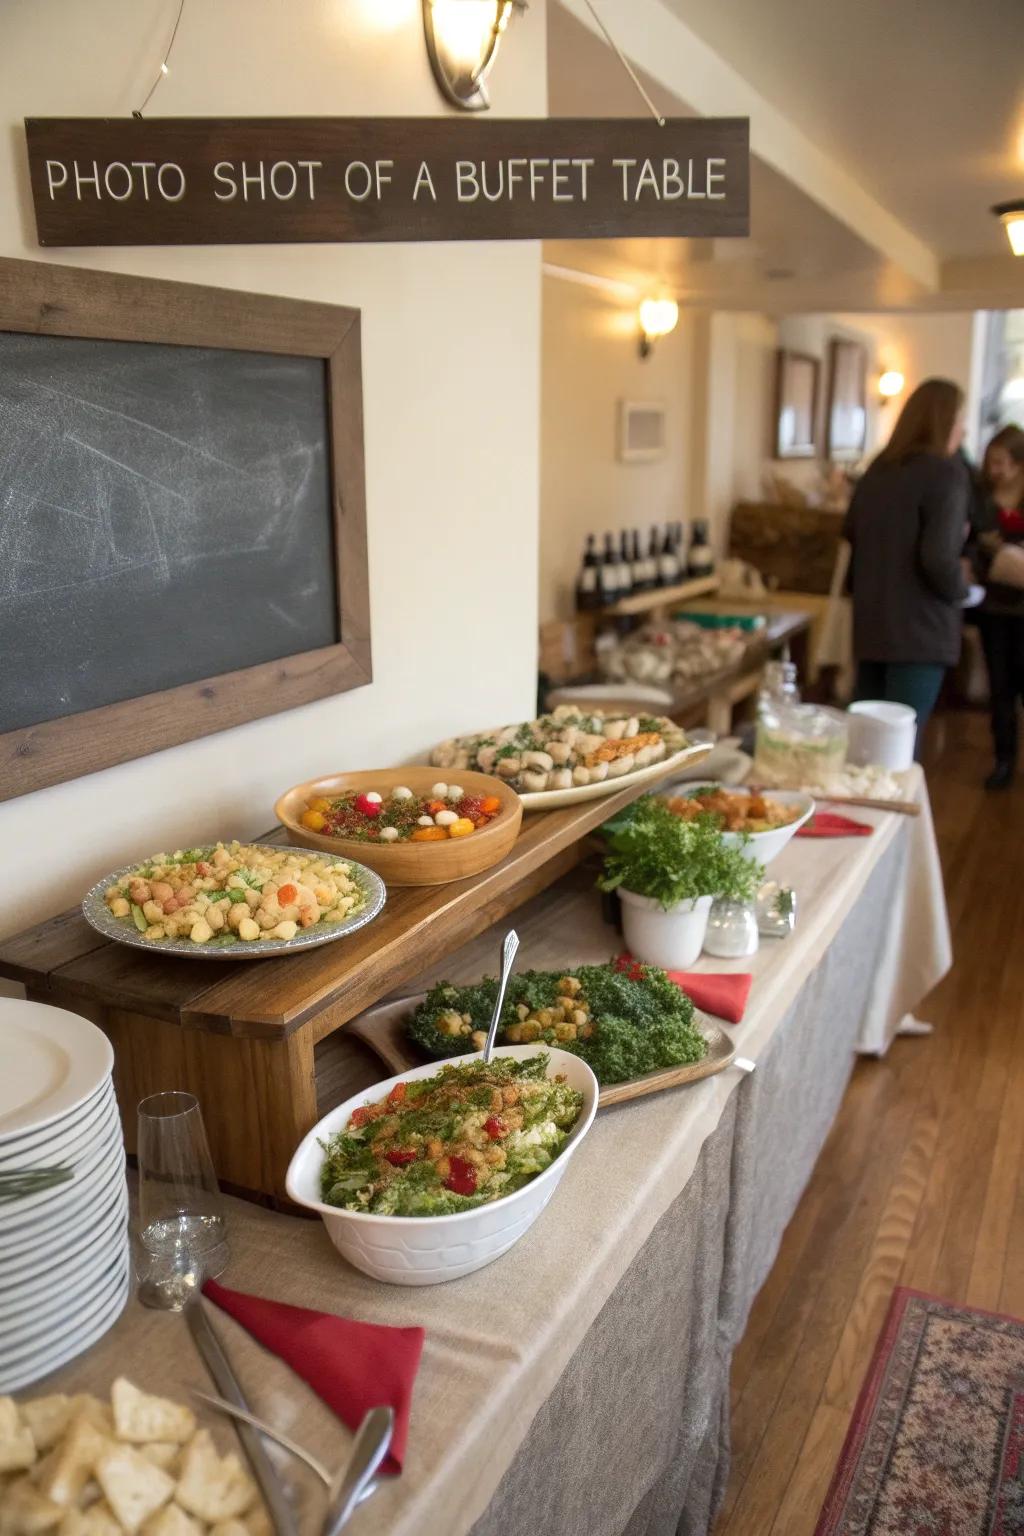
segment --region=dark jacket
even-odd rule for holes
[[[976,498],[971,510],[971,530],[968,551],[977,580],[985,584],[986,594],[980,612],[1024,617],[1024,589],[989,581],[988,574],[998,543],[991,538],[996,535],[1003,543],[1020,544],[1024,541],[1019,535],[1008,533],[1000,524],[999,507],[984,493]]]
[[[968,479],[960,462],[923,452],[901,463],[874,462],[857,485],[842,531],[852,546],[851,575],[854,615],[854,653],[858,660],[892,663],[955,665],[961,646],[961,601],[967,593],[960,566],[968,507]]]

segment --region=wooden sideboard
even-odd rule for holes
[[[504,861],[480,875],[446,885],[392,888],[380,917],[344,939],[289,957],[248,961],[192,959],[149,953],[108,940],[88,926],[78,907],[0,943],[0,976],[24,985],[30,999],[66,1007],[93,1020],[109,1036],[115,1051],[115,1082],[129,1151],[136,1150],[136,1104],[150,1093],[172,1088],[193,1092],[201,1102],[216,1170],[225,1187],[276,1205],[286,1205],[285,1173],[299,1140],[330,1107],[385,1074],[381,1068],[358,1077],[359,1053],[324,1049],[348,1021],[546,888],[583,860],[588,833],[652,786],[648,782],[564,809],[527,814],[514,847]]]

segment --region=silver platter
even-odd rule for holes
[[[386,891],[384,883],[374,871],[354,861],[321,854],[319,858],[327,865],[347,864],[352,881],[358,885],[366,900],[362,909],[341,923],[328,925],[320,923],[298,932],[293,939],[239,940],[230,945],[198,944],[186,939],[147,940],[128,920],[114,918],[104,900],[105,891],[123,876],[137,871],[146,861],[137,861],[109,873],[89,890],[82,902],[83,914],[92,927],[107,938],[154,955],[170,955],[213,960],[246,961],[285,955],[317,947],[344,937],[365,926],[377,917],[385,905]],[[309,859],[312,850],[283,844],[246,844],[272,853],[290,852]],[[212,852],[216,845],[205,845],[203,851]]]

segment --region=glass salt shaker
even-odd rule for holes
[[[710,911],[703,948],[706,954],[720,958],[740,958],[752,955],[759,949],[758,923],[753,903],[719,899],[714,902]]]

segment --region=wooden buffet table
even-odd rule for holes
[[[357,1273],[338,1259],[319,1224],[229,1201],[230,1263],[225,1284],[284,1301],[378,1322],[427,1329],[403,1475],[386,1483],[352,1525],[356,1536],[702,1536],[710,1529],[728,1469],[728,1377],[731,1354],[842,1097],[874,979],[885,974],[890,910],[905,878],[910,841],[924,821],[864,810],[876,829],[871,838],[791,843],[771,870],[799,893],[797,933],[784,941],[766,941],[751,961],[699,961],[700,970],[753,970],[754,985],[745,1019],[729,1031],[740,1053],[758,1063],[752,1076],[730,1069],[711,1079],[602,1112],[535,1226],[499,1262],[461,1280],[429,1288],[388,1287]],[[145,1311],[133,1300],[112,1332],[92,1351],[38,1389],[106,1391],[113,1376],[126,1371],[151,1390],[181,1393],[204,1379],[180,1318]],[[334,1466],[351,1443],[343,1427],[303,1383],[213,1307],[210,1321],[227,1342],[252,1406]],[[530,901],[517,916],[522,965],[576,964],[605,958],[617,947],[586,872],[578,870]],[[454,980],[474,980],[497,954],[497,929],[447,956],[441,969]],[[306,1501],[302,1532],[315,1536],[321,1502],[307,1477],[288,1466]],[[417,987],[440,973],[433,961]]]
[[[116,1053],[115,1080],[129,1152],[135,1152],[136,1106],[141,1098],[170,1087],[193,1092],[202,1104],[216,1170],[224,1186],[284,1205],[286,1168],[299,1141],[327,1109],[381,1076],[365,1048],[337,1049],[336,1035],[345,1023],[413,975],[507,915],[572,868],[583,855],[582,839],[620,808],[651,788],[650,781],[570,808],[526,815],[513,850],[503,862],[479,876],[441,886],[391,889],[382,915],[349,937],[288,958],[221,962],[144,953],[103,938],[88,925],[77,908],[0,943],[0,976],[24,984],[30,999],[59,1004],[92,1019],[109,1037]]]

